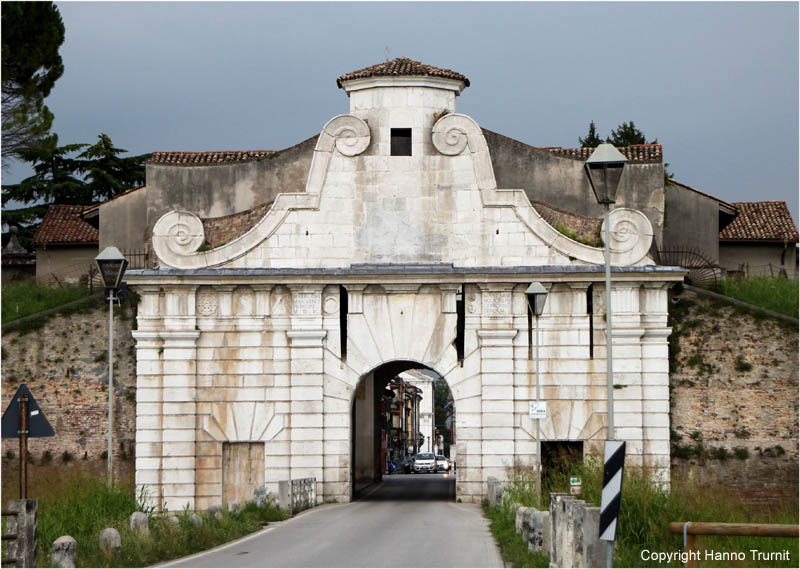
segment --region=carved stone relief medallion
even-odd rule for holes
[[[471,292],[467,294],[467,310],[470,314],[474,314],[478,311],[479,307],[478,300],[478,296],[476,292]]]
[[[214,316],[217,312],[218,303],[216,294],[209,290],[204,290],[197,293],[196,308],[198,315],[205,316]]]
[[[325,314],[334,314],[338,312],[339,308],[339,301],[336,295],[327,295],[323,302],[323,309]]]

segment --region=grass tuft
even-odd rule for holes
[[[751,509],[731,497],[724,488],[707,488],[688,481],[673,480],[667,489],[649,469],[626,467],[624,477],[614,567],[681,566],[678,559],[672,564],[642,559],[642,551],[660,552],[681,551],[683,537],[668,533],[669,522],[701,521],[710,522],[788,524],[796,525],[798,521],[798,501],[783,501],[768,509]],[[518,465],[508,470],[508,483],[504,497],[504,505],[493,508],[484,507],[486,514],[492,521],[491,529],[503,551],[503,558],[514,566],[547,567],[540,561],[527,560],[516,554],[516,542],[528,552],[520,536],[513,537],[515,512],[511,512],[507,504],[516,503],[528,507],[549,508],[549,492],[569,492],[569,478],[576,475],[582,479],[582,494],[577,497],[599,507],[602,490],[602,461],[590,456],[583,462],[549,472],[544,478],[542,496],[536,494],[535,473],[531,468]],[[762,567],[798,567],[798,539],[749,537],[698,536],[699,550],[732,551],[745,552],[748,560],[743,566]],[[752,561],[750,550],[765,552],[791,551],[787,561]],[[730,562],[700,560],[699,567],[727,566]],[[734,456],[742,459],[743,452],[734,448]],[[720,452],[715,458],[723,460]]]
[[[781,277],[752,277],[744,279],[724,279],[710,288],[715,292],[770,310],[793,317],[798,319],[798,281]]]
[[[41,283],[30,281],[11,281],[2,285],[2,320],[3,324],[88,296],[89,290],[84,286],[66,284],[62,285]]]

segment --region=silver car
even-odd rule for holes
[[[420,453],[415,456],[413,471],[414,473],[427,472],[435,473],[437,470],[436,456],[432,453]]]
[[[443,455],[437,455],[435,456],[437,467],[437,473],[442,471],[449,472],[450,470],[450,464],[448,458]]]

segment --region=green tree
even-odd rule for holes
[[[132,187],[143,184],[145,180],[145,163],[150,154],[127,157],[119,156],[127,150],[115,147],[108,134],[100,134],[97,144],[73,144],[58,146],[58,137],[54,135],[20,152],[20,158],[33,164],[34,174],[19,183],[2,187],[3,224],[20,225],[20,243],[30,249],[30,240],[50,204],[62,204],[87,205],[100,201],[104,201]],[[16,209],[5,209],[11,201],[24,206]]]
[[[606,139],[606,142],[613,144],[614,146],[621,147],[637,144],[647,144],[644,134],[639,129],[635,127],[634,122],[631,121],[627,123],[624,122],[618,126],[616,130],[611,130],[611,136]],[[657,139],[649,143],[653,144],[657,143]]]
[[[133,187],[144,184],[145,180],[145,162],[150,158],[151,154],[145,154],[127,157],[121,157],[127,150],[115,147],[108,135],[101,133],[97,143],[87,148],[79,157],[83,162],[83,170],[86,174],[87,186],[91,190],[92,201],[109,199],[122,192]]]
[[[587,137],[578,139],[581,147],[596,147],[604,141],[597,135],[595,124],[592,120],[589,126]]]
[[[10,158],[22,158],[21,154],[27,149],[48,141],[53,118],[52,114],[44,103],[58,78],[63,74],[64,68],[58,51],[65,38],[65,30],[58,8],[51,2],[2,2],[2,162],[6,167]]]
[[[84,161],[70,156],[89,145],[85,144],[73,144],[57,147],[58,136],[54,135],[46,141],[37,145],[36,150],[29,148],[20,153],[23,159],[33,163],[34,174],[17,184],[2,186],[3,224],[24,225],[38,222],[43,216],[49,205],[54,203],[86,205],[93,202],[92,192],[80,175],[85,171],[86,165]],[[6,209],[8,202],[12,200],[25,206],[17,209]]]

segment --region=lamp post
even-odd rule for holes
[[[547,297],[548,292],[540,282],[533,282],[527,289],[525,293],[530,311],[535,317],[535,355],[536,401],[540,403],[540,376],[539,371],[540,367],[539,352],[539,329],[538,325],[539,317],[543,312]],[[541,490],[541,439],[540,420],[537,416],[536,420],[536,467],[537,475],[536,480],[538,494]]]
[[[614,440],[613,379],[612,326],[611,280],[610,269],[611,264],[610,253],[610,223],[609,219],[610,207],[615,201],[618,187],[627,158],[610,143],[600,144],[585,163],[585,168],[592,188],[598,202],[605,206],[604,221],[605,228],[604,239],[606,306],[607,371],[608,407],[608,440]]]
[[[605,227],[604,239],[606,305],[607,381],[608,433],[606,444],[606,460],[615,445],[614,414],[612,335],[612,316],[610,260],[610,222],[609,217],[611,204],[615,203],[617,190],[627,158],[612,145],[605,143],[598,146],[586,162],[585,167],[590,183],[598,203],[605,205],[604,222]],[[613,567],[615,530],[607,549],[607,567]],[[609,499],[606,495],[606,488],[604,484],[601,506],[601,518],[609,506]],[[604,481],[608,473],[604,467]],[[624,462],[624,442],[622,448]]]
[[[112,482],[113,429],[113,395],[114,391],[113,380],[113,304],[123,276],[128,265],[127,261],[116,247],[107,247],[94,259],[104,282],[107,297],[109,301],[109,326],[108,375],[109,379],[108,388],[109,397],[108,404],[109,423],[108,434],[107,466],[108,470],[107,476],[109,486]]]

